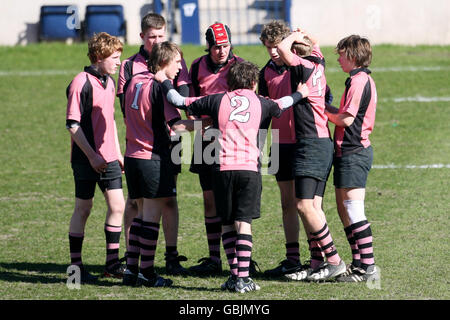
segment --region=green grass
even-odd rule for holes
[[[173,277],[175,288],[157,290],[122,287],[119,280],[102,280],[96,285],[85,285],[79,290],[68,290],[65,273],[70,260],[67,233],[74,202],[74,185],[69,161],[70,139],[65,127],[66,98],[65,89],[75,74],[88,64],[86,45],[41,44],[24,47],[0,47],[2,59],[0,89],[2,96],[0,126],[0,159],[2,166],[0,173],[0,299],[145,299],[166,300],[189,299],[212,300],[260,299],[281,300],[320,299],[449,299],[449,228],[450,198],[448,188],[450,169],[372,169],[367,186],[366,213],[373,227],[375,259],[382,273],[381,289],[370,289],[364,284],[347,284],[331,283],[321,284],[289,282],[257,278],[261,291],[243,296],[219,291],[219,287],[226,277],[205,278],[191,277]],[[450,146],[450,102],[392,102],[395,97],[450,97],[450,47],[430,46],[411,47],[385,45],[374,47],[373,68],[379,99],[375,129],[371,137],[375,152],[374,165],[400,165],[449,164]],[[263,176],[262,219],[254,221],[254,258],[264,270],[276,266],[284,257],[284,241],[278,188],[273,176]],[[202,212],[202,198],[197,176],[189,173],[186,164],[178,181],[178,197],[180,212],[179,251],[190,258],[185,266],[192,265],[207,252]],[[82,261],[96,274],[102,271],[105,255],[103,226],[106,208],[101,193],[97,190],[93,211],[87,225]],[[331,178],[324,199],[324,207],[332,234],[340,254],[347,263],[351,260],[350,251],[337,214]],[[340,71],[332,47],[322,49],[327,60],[327,79],[338,105],[347,75]],[[262,46],[236,46],[235,53],[263,67],[268,58]],[[440,71],[416,72],[375,72],[379,69],[395,67],[441,67]],[[183,46],[184,54],[188,66],[198,56],[204,54],[203,47]],[[164,238],[161,233],[155,262],[158,272],[164,274]],[[51,76],[13,75],[20,71],[41,71],[55,70],[67,72]],[[120,138],[123,142],[125,130],[117,102],[116,115]],[[302,227],[301,236],[301,258],[308,259],[305,235]],[[137,52],[138,46],[126,46],[123,59]],[[121,255],[125,245],[122,238]]]

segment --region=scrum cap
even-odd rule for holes
[[[208,49],[215,45],[219,46],[224,45],[231,44],[231,34],[230,30],[228,26],[224,24],[216,22],[216,23],[208,27],[208,28],[205,34],[206,36],[206,40],[208,45]]]

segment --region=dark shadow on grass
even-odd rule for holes
[[[38,263],[16,262],[8,263],[0,262],[0,281],[11,282],[32,283],[55,284],[67,284],[67,272],[68,264],[46,263]],[[171,288],[176,289],[180,289],[190,291],[197,291],[220,292],[220,288],[192,287],[176,285],[177,276],[169,276],[176,283]],[[100,277],[97,281],[88,285],[108,287],[122,285],[121,279],[109,279]],[[85,267],[91,274],[102,277],[104,265],[85,265]],[[155,267],[155,271],[159,274],[165,274],[165,268]]]
[[[65,264],[47,263],[34,263],[20,262],[6,263],[0,262],[0,268],[5,270],[0,272],[0,281],[13,282],[41,283],[48,284],[61,283],[65,284],[67,280],[67,274],[66,272],[69,265]],[[85,265],[86,269],[94,275],[102,275],[102,273],[104,266],[94,265]],[[119,284],[107,281],[103,278],[100,278],[94,285],[107,286],[113,286]]]

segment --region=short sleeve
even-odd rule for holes
[[[362,78],[353,78],[350,86],[347,92],[344,106],[339,110],[339,113],[348,113],[355,117],[357,116],[362,98],[364,93],[365,84]]]
[[[74,120],[80,122],[81,120],[81,93],[83,88],[84,82],[80,81],[80,77],[76,77],[69,85],[67,89],[67,105],[66,120]]]

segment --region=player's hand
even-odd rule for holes
[[[297,92],[301,93],[304,99],[305,98],[309,95],[309,89],[306,84],[300,83],[299,84],[297,88]]]
[[[103,173],[105,170],[107,166],[107,162],[99,155],[97,154],[96,153],[94,157],[89,159],[90,164],[94,170],[98,173]]]
[[[118,161],[121,168],[122,174],[124,173],[124,159],[122,155],[120,154],[119,153]]]
[[[306,35],[306,33],[299,28],[298,28],[291,33],[294,35],[294,42],[297,43],[303,44],[307,44],[304,39]]]
[[[164,69],[160,70],[154,75],[154,79],[159,82],[161,83],[168,79],[166,74],[164,70],[162,70]]]
[[[202,128],[204,129],[212,125],[213,123],[213,122],[212,118],[205,118],[201,119],[202,121]]]

